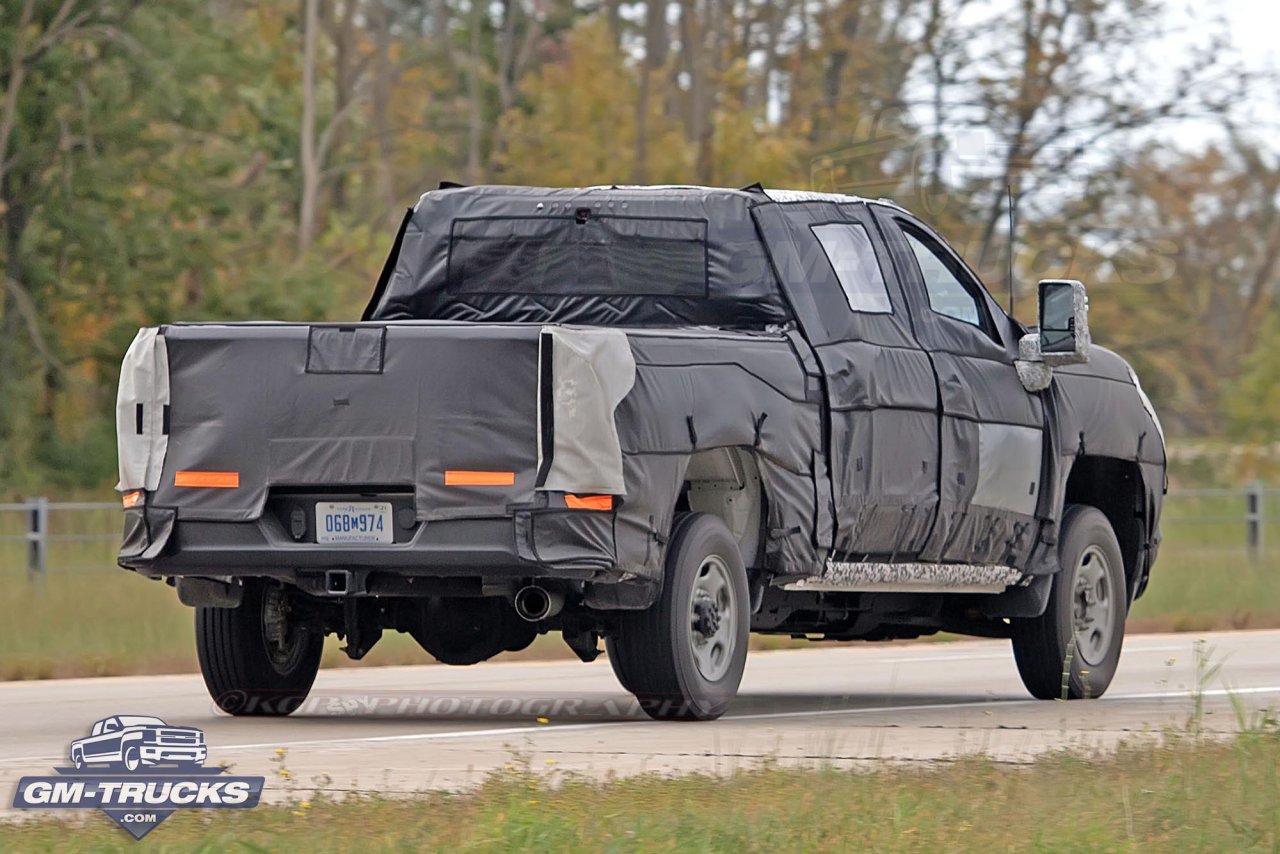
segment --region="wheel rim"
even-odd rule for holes
[[[291,672],[297,667],[304,651],[306,629],[298,625],[296,620],[291,620],[288,598],[281,588],[270,586],[263,592],[262,615],[262,635],[268,659],[275,670],[283,676]]]
[[[139,767],[139,760],[135,749],[131,748],[125,755],[125,765],[127,770],[134,771]]]
[[[1097,666],[1103,662],[1110,649],[1113,633],[1113,613],[1116,606],[1115,592],[1111,586],[1108,561],[1102,550],[1096,545],[1090,545],[1082,553],[1076,568],[1073,601],[1073,620],[1077,652],[1088,665]]]
[[[691,647],[697,671],[708,681],[715,682],[724,677],[731,666],[737,641],[735,597],[729,567],[719,555],[710,555],[703,560],[696,575],[689,610],[689,630]]]

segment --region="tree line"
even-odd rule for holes
[[[1090,285],[1096,336],[1133,361],[1172,434],[1271,441],[1280,426],[1280,327],[1274,305],[1280,259],[1277,151],[1237,113],[1244,99],[1277,86],[1235,62],[1221,22],[1197,19],[1195,39],[1178,35],[1162,4],[1149,0],[460,0],[165,0],[7,0],[0,13],[0,491],[88,490],[110,483],[114,468],[113,401],[120,357],[137,327],[180,319],[344,319],[359,314],[405,206],[442,180],[561,185],[636,183],[762,184],[890,197],[938,224],[1001,299],[1008,289],[1009,204],[1018,220],[1012,267],[1020,320],[1033,323],[1034,282],[1041,277],[1079,277]]]

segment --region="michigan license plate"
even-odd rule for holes
[[[335,544],[388,544],[393,542],[392,505],[388,502],[318,502],[316,506],[316,535],[318,543]]]

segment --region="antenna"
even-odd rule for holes
[[[1008,313],[1010,317],[1014,317],[1015,301],[1014,257],[1016,230],[1016,223],[1014,205],[1014,200],[1010,183],[1006,183],[1009,237],[1008,250]]]

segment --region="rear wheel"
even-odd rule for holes
[[[615,634],[605,638],[605,643],[608,660],[619,683],[627,692],[635,694],[636,690],[632,686],[632,682],[624,664],[621,653],[617,652]]]
[[[202,673],[209,692],[220,709],[236,716],[282,716],[295,711],[308,694],[318,671],[323,644],[323,634],[295,618],[285,588],[275,583],[247,583],[241,606],[234,608],[201,607],[196,609],[197,650]]]
[[[658,600],[648,610],[624,613],[615,634],[608,639],[608,651],[614,671],[625,688],[635,695],[648,716],[661,720],[709,720],[721,716],[732,701],[742,677],[748,647],[749,601],[746,573],[733,536],[721,520],[708,514],[691,513],[676,517],[665,563],[663,590]]]
[[[1110,523],[1101,511],[1085,505],[1070,505],[1064,513],[1059,540],[1060,571],[1053,578],[1049,601],[1044,614],[1037,618],[1013,621],[1013,647],[1018,670],[1028,691],[1039,699],[1078,699],[1102,696],[1112,681],[1121,653],[1128,602],[1122,554]]]

